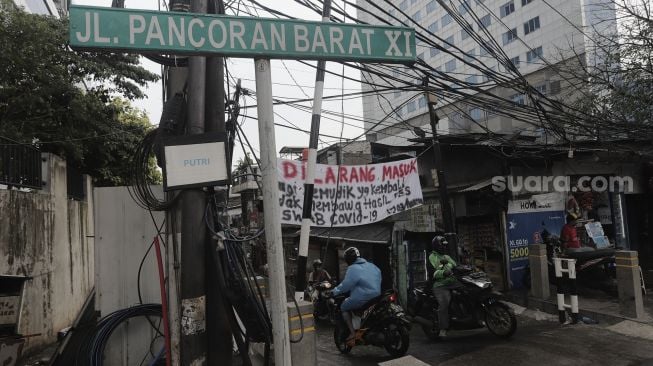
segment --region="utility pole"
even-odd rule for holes
[[[316,82],[314,92],[311,126],[307,162],[306,175],[304,185],[304,196],[302,212],[302,222],[300,232],[300,238],[298,251],[297,266],[295,282],[295,297],[297,301],[303,301],[306,287],[306,272],[308,249],[308,245],[310,234],[310,229],[312,222],[312,209],[314,185],[317,153],[321,115],[322,99],[323,95],[326,61],[320,59],[317,64]],[[324,0],[322,22],[330,22],[331,0]]]
[[[216,265],[214,252],[216,249],[215,242],[211,235],[207,235],[205,248],[206,298],[206,306],[207,365],[232,366],[232,331],[229,321],[229,314],[233,312],[231,308],[226,308],[225,294],[220,291],[218,284],[225,280],[218,277],[223,275],[214,269]],[[225,133],[225,117],[224,58],[217,56],[206,57],[206,90],[205,117],[206,121],[205,132]],[[210,2],[207,11],[213,14],[224,14],[224,5],[222,0]],[[210,187],[209,193],[217,194],[216,201],[219,205],[223,204],[226,206],[228,191],[223,189],[216,192]],[[230,164],[230,158],[226,163]]]
[[[204,209],[206,205],[206,193],[201,189],[189,189],[183,192],[182,201],[181,246],[181,314],[180,359],[182,365],[205,365],[207,360],[206,305],[206,265],[205,261],[206,245],[209,238],[204,220]],[[187,135],[201,134],[205,132],[206,58],[199,56],[193,56],[189,58]],[[191,13],[206,13],[207,7],[207,0],[191,0]]]
[[[260,157],[264,211],[264,218],[267,258],[269,273],[270,297],[274,358],[275,366],[291,366],[288,318],[284,263],[284,253],[283,253],[277,170],[276,144],[275,139],[272,88],[270,64],[270,59],[255,59],[256,93],[258,102],[257,109],[259,129]]]
[[[432,145],[434,156],[434,162],[436,171],[437,183],[441,207],[443,223],[445,231],[445,236],[450,244],[449,246],[452,257],[458,259],[457,236],[455,231],[453,215],[449,199],[445,173],[442,158],[441,147],[437,132],[437,125],[439,121],[439,117],[436,112],[437,96],[428,90],[428,75],[423,80],[423,84],[429,112],[430,122],[432,133]]]

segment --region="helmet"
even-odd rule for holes
[[[344,258],[348,265],[350,265],[354,263],[360,256],[360,254],[359,250],[355,247],[350,247],[345,250],[344,254]]]
[[[315,269],[320,266],[322,265],[322,261],[319,259],[315,259],[312,263],[313,268]]]
[[[432,240],[431,245],[433,250],[440,253],[447,253],[448,251],[448,243],[445,237],[438,235],[436,235]]]

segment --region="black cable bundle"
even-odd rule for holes
[[[150,159],[155,156],[158,146],[162,146],[159,142],[159,129],[155,129],[148,133],[137,147],[132,158],[132,170],[131,175],[133,180],[132,185],[128,187],[130,195],[139,206],[145,209],[155,211],[163,211],[167,210],[175,204],[180,195],[175,195],[169,200],[161,200],[155,196],[151,189],[148,174],[150,163]]]
[[[103,355],[107,342],[114,330],[118,328],[120,324],[129,319],[137,317],[162,317],[162,309],[160,304],[143,304],[116,311],[102,318],[98,323],[94,335],[89,339],[88,348],[88,365],[93,366],[101,366],[103,363]]]

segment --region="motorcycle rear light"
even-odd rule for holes
[[[390,302],[395,302],[397,298],[396,297],[396,293],[395,295],[394,293],[390,295],[389,298]]]

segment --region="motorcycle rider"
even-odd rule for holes
[[[347,339],[347,343],[355,339],[356,332],[353,325],[351,312],[363,306],[365,303],[381,294],[381,271],[377,266],[361,257],[359,250],[355,247],[348,247],[344,253],[344,258],[348,266],[344,280],[333,290],[332,295],[336,296],[343,293],[349,292],[350,296],[344,300],[341,306],[342,316],[350,331],[350,335]]]
[[[428,259],[434,271],[432,280],[433,284],[432,291],[438,303],[439,337],[446,337],[449,326],[449,307],[451,300],[451,295],[450,286],[456,283],[456,279],[452,275],[453,269],[456,265],[455,261],[448,255],[448,243],[443,236],[435,236],[431,241],[432,251]]]
[[[331,277],[327,271],[322,268],[322,261],[319,259],[315,259],[312,264],[313,270],[309,276],[309,283],[319,283],[325,281],[331,281]]]

